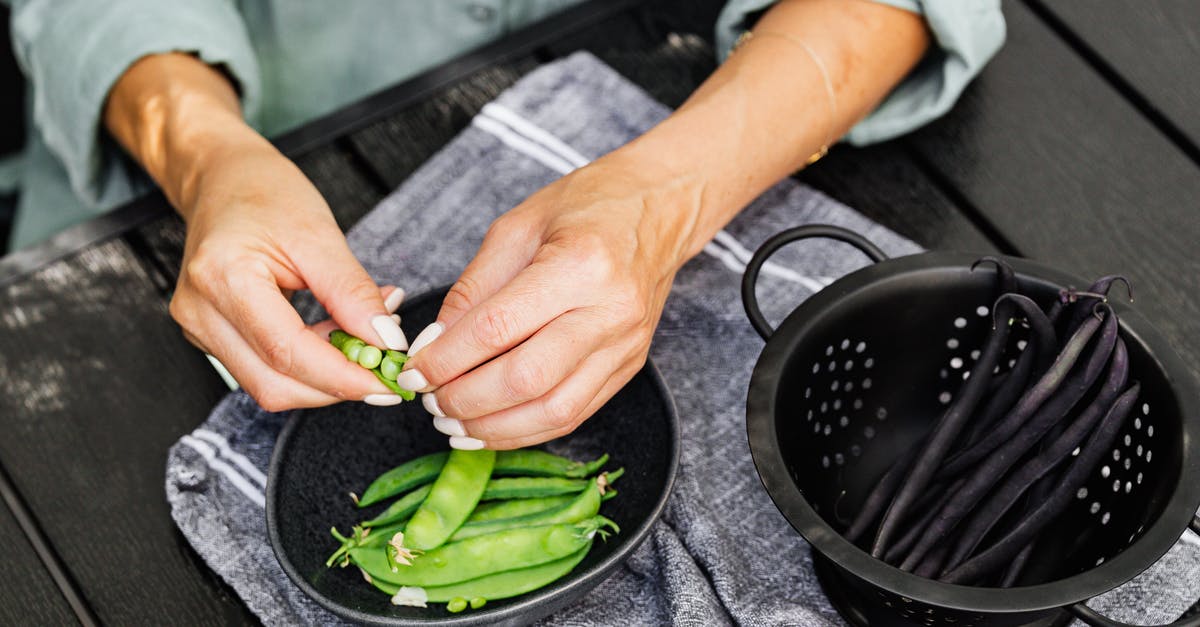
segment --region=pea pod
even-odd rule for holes
[[[488,502],[479,504],[464,525],[482,522],[520,517],[559,508],[571,502],[575,496],[565,495],[536,498],[523,498]]]
[[[522,476],[584,478],[592,476],[608,461],[608,454],[603,454],[600,458],[586,463],[573,460],[536,449],[519,449],[498,452],[494,474],[498,476]]]
[[[485,501],[511,499],[548,497],[581,492],[591,484],[591,480],[551,477],[510,477],[490,480],[481,499]],[[623,468],[600,475],[610,484],[618,479],[623,473]]]
[[[585,489],[565,506],[519,517],[463,524],[447,541],[452,542],[515,528],[580,522],[592,518],[598,514],[601,502],[601,494],[607,481],[598,476],[593,482],[594,488]]]
[[[582,523],[520,528],[476,537],[445,545],[413,557],[410,565],[389,566],[389,552],[395,549],[390,546],[383,550],[375,548],[357,548],[349,551],[349,558],[374,580],[400,586],[431,587],[459,583],[506,571],[540,565],[565,558],[587,548],[596,534],[606,525],[618,530],[615,524],[599,515]]]
[[[357,503],[360,508],[368,506],[400,493],[436,480],[450,452],[440,452],[419,457],[387,471],[374,480],[363,493]]]
[[[360,526],[368,528],[386,525],[409,519],[429,495],[433,485],[424,485],[414,490],[391,504],[388,508],[372,519],[362,522]]]
[[[588,541],[584,547],[569,556],[535,566],[504,571],[460,583],[422,588],[425,601],[434,603],[447,602],[455,598],[471,598],[470,606],[474,609],[484,606],[480,600],[497,600],[517,596],[546,586],[569,573],[586,557],[593,541]],[[399,592],[401,587],[372,577],[372,582],[377,588],[394,597]]]
[[[412,550],[430,551],[442,545],[468,517],[473,510],[483,494],[494,466],[496,452],[484,449],[471,451],[455,449],[451,452],[429,494],[411,518],[405,530],[405,546]]]
[[[515,475],[545,477],[586,478],[598,471],[608,460],[607,453],[592,462],[579,462],[541,451],[532,450],[498,451],[492,474],[499,476]],[[359,507],[365,507],[434,480],[444,464],[448,453],[443,452],[420,457],[383,473],[364,492],[359,502]],[[580,482],[576,488],[541,495],[568,494],[581,491],[588,483]],[[384,375],[377,373],[382,379]]]
[[[406,400],[415,400],[415,392],[400,388],[395,382],[396,374],[389,376],[390,372],[395,371],[397,375],[399,370],[396,366],[402,366],[407,357],[403,352],[389,350],[385,352],[341,330],[333,330],[330,334],[329,339],[330,343],[341,351],[348,359],[371,371],[386,387]],[[390,362],[385,371],[384,364]]]

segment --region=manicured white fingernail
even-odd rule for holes
[[[401,372],[396,380],[397,385],[404,390],[419,391],[424,389],[430,385],[424,375],[418,370],[414,368]]]
[[[466,437],[466,431],[461,421],[452,418],[442,417],[434,417],[433,424],[436,430],[446,435],[458,437]]]
[[[447,415],[440,407],[437,399],[434,393],[427,393],[422,395],[422,403],[424,408],[431,414],[437,417],[444,417]],[[458,435],[465,435],[465,433],[457,434]],[[452,436],[456,434],[448,434]]]
[[[392,406],[400,404],[403,400],[399,395],[391,394],[371,394],[363,397],[363,402],[369,405],[378,406]]]
[[[417,352],[429,344],[442,334],[444,330],[444,326],[438,322],[434,322],[421,331],[414,340],[408,351],[410,357],[416,355]]]
[[[372,318],[371,325],[377,333],[382,341],[385,347],[392,350],[403,351],[408,349],[409,345],[398,323],[388,315],[380,315]]]
[[[403,302],[405,295],[405,291],[397,286],[384,300],[385,309],[390,313],[394,313]]]
[[[390,316],[396,323],[398,326],[401,322],[401,316],[398,314],[391,314],[391,316]]]
[[[483,448],[485,444],[482,440],[466,436],[451,436],[449,439],[450,446],[455,449],[466,450],[478,450]]]

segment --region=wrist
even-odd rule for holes
[[[224,75],[190,55],[171,53],[145,57],[131,66],[114,86],[105,105],[104,116],[105,125],[122,146],[139,162],[162,189],[172,204],[187,218],[194,199],[201,174],[222,155],[254,149],[274,149],[242,119],[237,94]]]

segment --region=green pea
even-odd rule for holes
[[[394,549],[390,545],[383,550],[375,548],[357,548],[349,551],[349,559],[375,579],[400,586],[443,586],[470,580],[500,572],[544,564],[567,557],[589,546],[594,536],[605,526],[616,527],[613,522],[599,516],[580,523],[519,528],[476,537],[444,545],[413,557],[411,565],[391,566],[388,553]],[[491,595],[480,593],[460,596],[479,596],[497,598]]]
[[[447,541],[454,542],[477,536],[489,534],[514,528],[539,526],[566,523],[576,523],[592,518],[598,514],[601,502],[600,478],[594,481],[595,488],[584,490],[565,506],[520,517],[463,524]]]
[[[357,363],[364,368],[373,369],[380,365],[382,358],[382,352],[377,347],[367,345],[363,347],[360,351],[356,359]]]
[[[468,601],[466,599],[459,597],[455,597],[447,603],[447,610],[452,613],[457,613],[466,609],[468,605]]]
[[[473,597],[469,602],[470,607],[473,609],[479,609],[486,605],[487,599],[480,597]]]
[[[404,400],[411,401],[415,399],[415,392],[401,388],[398,385],[395,381],[386,379],[377,368],[370,371],[376,376],[378,380],[396,394],[402,397]]]
[[[392,503],[389,507],[372,519],[362,522],[361,526],[365,528],[377,527],[387,525],[410,518],[429,494],[432,485],[426,485],[418,488]]]
[[[464,524],[520,517],[561,507],[572,501],[574,496],[569,494],[558,496],[535,498],[526,498],[480,503],[475,510]]]
[[[501,476],[507,475],[578,478],[590,477],[608,461],[607,453],[592,462],[583,463],[536,449],[518,449],[498,452],[494,474]]]
[[[406,529],[405,546],[412,549],[430,551],[442,545],[467,518],[478,502],[486,487],[494,465],[496,452],[485,449],[471,451],[455,449],[451,451],[428,496],[412,516]]]
[[[344,346],[351,340],[356,340],[358,339],[341,330],[334,329],[330,334],[329,340],[332,345],[339,350],[343,350]]]
[[[386,360],[395,362],[398,366],[403,366],[409,358],[404,352],[392,350],[388,350],[385,354],[385,358]]]
[[[450,452],[438,452],[413,459],[387,471],[374,480],[363,493],[358,503],[359,508],[365,507],[419,486],[433,481],[441,471]]]
[[[350,342],[345,345],[342,350],[343,354],[347,357],[347,359],[353,362],[357,362],[362,350],[364,349],[365,344],[360,341],[353,341],[355,342]]]
[[[390,381],[395,381],[401,370],[401,365],[389,359],[384,359],[379,366],[379,371],[382,377]]]

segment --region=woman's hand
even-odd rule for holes
[[[675,273],[685,258],[693,208],[677,190],[666,190],[647,167],[637,168],[615,153],[551,184],[493,223],[476,257],[451,289],[435,322],[414,340],[409,361],[398,382],[404,388],[427,391],[423,399],[439,430],[450,436],[454,447],[509,449],[542,442],[569,433],[614,395],[643,365]]]
[[[402,351],[408,346],[396,322],[388,316],[398,306],[402,291],[381,292],[352,255],[324,200],[298,168],[267,144],[215,152],[200,178],[188,209],[188,230],[182,269],[169,309],[191,342],[217,357],[260,405],[269,410],[326,405],[343,400],[363,400],[375,404],[393,404],[400,401],[369,372],[347,361],[326,339],[333,323],[307,328],[286,298],[286,292],[308,288],[325,305],[337,327],[379,345]]]
[[[334,325],[371,343],[400,351],[408,344],[392,314],[404,293],[390,288],[379,290],[351,253],[326,203],[300,170],[242,120],[236,93],[224,75],[189,55],[174,53],[146,57],[131,66],[114,86],[105,109],[105,126],[144,166],[188,224],[184,258],[170,310],[191,342],[217,357],[252,396],[268,411],[325,405],[342,400],[362,400],[372,404],[391,405],[401,401],[367,371],[349,362],[326,339]],[[287,299],[288,292],[308,288],[330,314],[333,320],[307,328]]]

